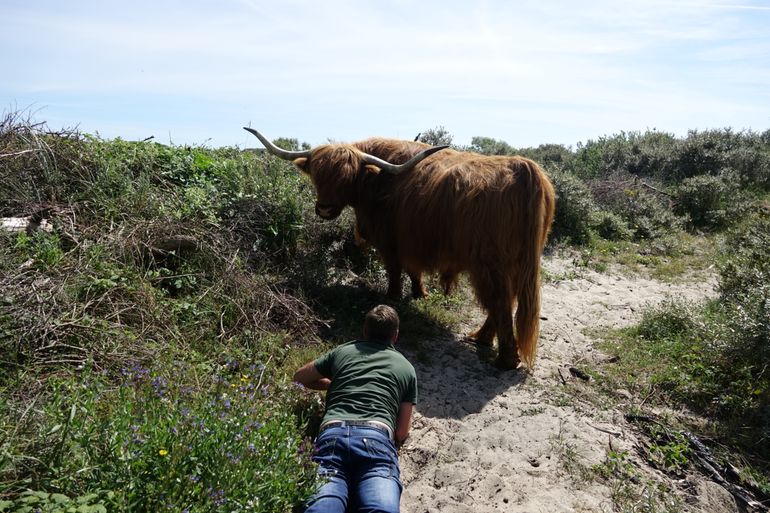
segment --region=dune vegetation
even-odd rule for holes
[[[15,111],[0,119],[0,217],[22,221],[23,229],[0,229],[0,511],[260,511],[288,511],[306,499],[317,482],[309,451],[322,408],[320,397],[291,383],[290,376],[299,365],[337,343],[359,336],[363,312],[384,299],[385,273],[375,255],[355,246],[350,211],[331,224],[313,216],[313,188],[291,165],[260,151],[104,139],[70,129],[54,130]],[[467,150],[490,154],[521,154],[540,162],[554,182],[559,199],[549,251],[573,251],[586,265],[598,270],[612,262],[668,280],[687,279],[689,271],[711,268],[718,276],[718,298],[705,304],[666,303],[645,313],[640,325],[613,336],[602,349],[633,354],[611,381],[648,380],[659,392],[650,401],[683,405],[709,420],[704,436],[742,457],[754,479],[767,488],[770,449],[770,133],[722,131],[691,132],[682,138],[656,131],[621,133],[569,147],[554,145],[520,149],[487,137],[475,137]],[[398,304],[407,345],[454,328],[463,318],[463,301],[434,292],[426,299]],[[442,127],[422,132],[425,142],[452,142]],[[298,140],[280,139],[277,144],[297,149]]]

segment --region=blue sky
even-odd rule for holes
[[[250,124],[270,137],[292,137],[316,145],[330,140],[351,141],[377,135],[410,139],[423,130],[443,125],[459,144],[469,144],[474,135],[494,137],[517,147],[551,143],[570,145],[623,131],[661,130],[684,136],[689,129],[731,128],[764,131],[770,127],[770,1],[693,0],[475,1],[276,1],[242,0],[214,1],[98,1],[0,0],[0,106],[4,111],[26,109],[53,128],[72,127],[107,138],[142,139],[151,135],[162,143],[252,146],[259,145],[240,127]]]

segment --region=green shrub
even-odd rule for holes
[[[724,227],[730,222],[735,220],[740,209],[740,205],[736,187],[730,184],[725,178],[706,175],[700,175],[691,178],[687,178],[676,188],[675,199],[675,211],[679,214],[688,217],[690,226],[700,229],[714,230]]]
[[[549,174],[556,193],[556,211],[552,228],[552,239],[578,244],[582,244],[588,241],[590,237],[590,220],[595,207],[591,194],[583,182],[571,174],[551,170]]]
[[[31,445],[18,444],[33,458],[14,457],[3,466],[0,483],[8,483],[11,475],[32,475],[28,488],[77,496],[110,491],[103,503],[109,511],[235,511],[284,512],[307,498],[315,485],[315,470],[309,459],[309,441],[305,440],[290,407],[299,395],[295,386],[283,386],[273,370],[260,363],[242,363],[235,360],[217,368],[213,377],[200,380],[199,370],[179,362],[154,371],[138,365],[123,370],[123,380],[117,388],[101,376],[87,373],[76,381],[64,380],[52,383],[52,395],[36,425],[17,426],[11,438],[31,437]]]
[[[515,150],[509,144],[504,141],[495,139],[490,137],[476,136],[472,138],[471,145],[468,150],[486,155],[511,155],[515,153]]]
[[[605,211],[596,212],[592,221],[592,226],[595,232],[602,238],[612,241],[622,241],[629,240],[633,237],[633,233],[626,222],[618,215],[614,213]]]
[[[729,129],[690,132],[678,145],[672,167],[660,178],[669,183],[678,183],[684,179],[700,175],[718,176],[728,174],[734,174],[742,185],[767,190],[770,185],[770,149],[760,136],[752,132],[736,133]]]
[[[564,169],[573,157],[573,152],[568,148],[562,145],[554,144],[539,145],[537,148],[525,148],[514,151],[517,154],[532,159],[548,171],[553,168]]]
[[[632,330],[633,335],[649,341],[657,341],[665,339],[674,340],[691,334],[696,326],[696,320],[698,311],[696,305],[690,303],[667,300],[656,307],[645,310],[639,322]]]
[[[609,137],[602,137],[597,140],[590,140],[584,144],[579,144],[575,153],[574,159],[568,161],[568,168],[577,175],[584,179],[604,179],[613,175],[631,174],[637,176],[659,177],[670,167],[676,147],[676,139],[671,134],[654,131],[648,131],[642,134],[637,132],[625,132]]]
[[[625,221],[632,232],[634,240],[644,240],[657,239],[681,228],[681,220],[675,215],[670,206],[667,198],[662,199],[659,195],[650,193],[638,186],[618,188],[603,197],[602,207],[618,215]]]
[[[722,296],[730,300],[740,301],[746,293],[756,290],[769,282],[770,272],[770,216],[761,210],[756,214],[750,217],[744,224],[732,230],[729,234],[724,244],[723,252],[724,258],[719,262],[720,278],[719,285]]]

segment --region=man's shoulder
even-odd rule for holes
[[[395,347],[391,346],[389,353],[394,363],[403,370],[406,374],[417,375],[413,365],[406,356],[399,351]]]

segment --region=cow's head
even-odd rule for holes
[[[324,219],[331,220],[339,216],[345,206],[352,204],[355,200],[355,182],[366,173],[378,173],[382,171],[394,174],[398,174],[409,170],[428,156],[448,146],[438,146],[429,148],[416,155],[405,163],[397,165],[360,151],[352,145],[338,144],[322,145],[310,150],[296,151],[287,151],[276,146],[268,139],[254,129],[243,127],[257,137],[271,153],[283,159],[292,161],[302,172],[310,177],[316,192],[317,199],[315,209],[317,215]]]

